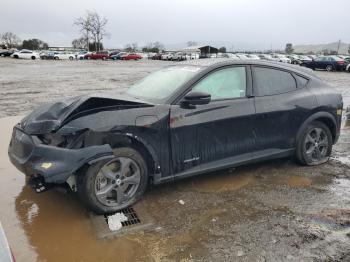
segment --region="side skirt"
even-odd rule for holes
[[[230,157],[223,159],[199,165],[191,168],[185,171],[178,173],[173,176],[169,176],[165,177],[159,179],[156,184],[167,182],[184,178],[196,175],[234,167],[247,164],[268,160],[286,157],[293,155],[296,149],[292,148],[290,149],[270,149],[258,151],[251,153],[247,153],[236,156]]]

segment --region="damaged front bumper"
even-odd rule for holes
[[[70,149],[42,144],[40,140],[33,136],[27,134],[17,126],[14,128],[8,152],[9,157],[11,161],[21,172],[30,177],[35,177],[39,176],[43,178],[45,183],[53,183],[60,184],[64,182],[81,167],[85,164],[113,157],[112,148],[108,145],[91,146],[79,149]]]

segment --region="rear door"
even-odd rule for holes
[[[250,77],[247,77],[247,72],[245,66],[230,67],[222,68],[210,73],[192,86],[190,91],[199,91],[211,94],[212,100],[209,104],[203,105],[198,105],[192,108],[185,108],[180,105],[172,105],[170,115],[170,132],[172,151],[172,164],[174,173],[179,173],[190,169],[197,166],[216,162],[217,166],[226,163],[232,163],[235,159],[227,160],[230,158],[249,154],[254,148],[255,139],[252,130],[253,123],[252,116],[255,112],[254,103],[254,99],[247,96],[247,86],[251,87]]]
[[[256,136],[256,151],[270,150],[270,152],[293,148],[297,131],[305,118],[317,104],[314,96],[306,87],[308,80],[301,76],[281,69],[275,68],[256,66],[252,66],[253,84],[253,93],[255,97],[255,103],[256,113],[254,117],[254,132]]]

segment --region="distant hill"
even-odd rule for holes
[[[337,51],[338,47],[338,42],[334,42],[332,43],[325,44],[307,45],[297,45],[293,46],[295,54],[296,53],[305,53],[312,52],[316,53],[326,49],[332,51]],[[341,43],[340,46],[339,50],[339,54],[348,54],[349,43]]]

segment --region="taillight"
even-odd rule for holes
[[[337,61],[337,64],[344,64],[344,61]]]

